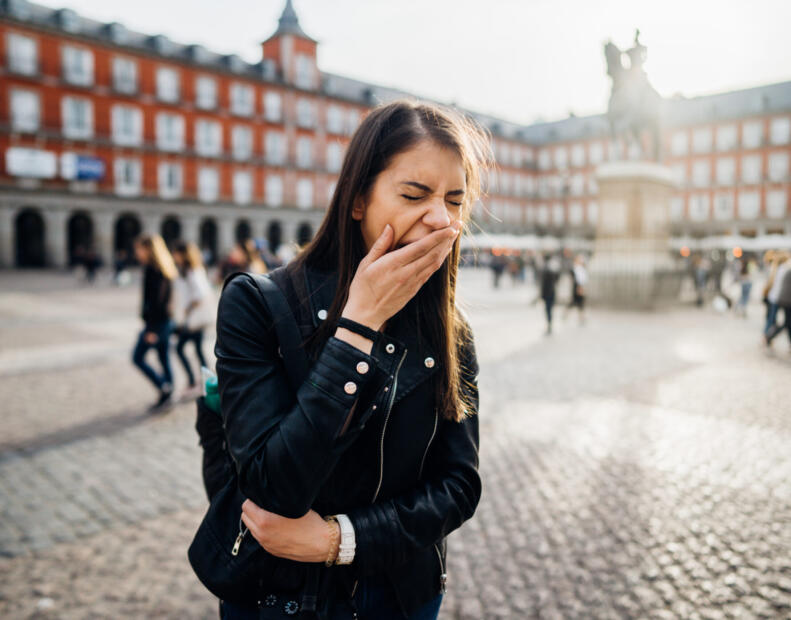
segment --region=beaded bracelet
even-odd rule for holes
[[[348,330],[364,337],[374,342],[376,341],[380,333],[360,323],[344,317],[340,317],[338,320],[337,326]]]
[[[331,543],[327,559],[324,565],[328,567],[332,566],[337,558],[340,542],[339,523],[336,528],[337,520],[335,516],[328,516],[324,518],[330,530],[330,537]]]

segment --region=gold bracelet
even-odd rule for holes
[[[327,559],[324,565],[328,567],[332,566],[337,558],[338,551],[340,543],[339,526],[336,526],[337,520],[334,515],[325,517],[325,520],[330,530],[330,539],[331,543]]]

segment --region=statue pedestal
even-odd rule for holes
[[[602,164],[597,171],[599,194],[599,208],[594,253],[589,265],[590,282],[587,294],[592,303],[614,307],[634,309],[653,309],[677,300],[682,276],[674,265],[670,249],[670,200],[675,187],[671,170],[657,163],[641,161],[621,161]]]

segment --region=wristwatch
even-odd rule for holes
[[[351,521],[346,514],[337,514],[331,516],[335,517],[340,527],[340,542],[338,554],[335,563],[339,565],[351,564],[354,558],[356,545],[355,540],[355,532]]]

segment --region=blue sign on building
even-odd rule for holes
[[[61,176],[66,179],[73,180],[101,180],[105,175],[105,164],[103,160],[97,157],[73,154],[75,153],[63,153],[61,156]]]

